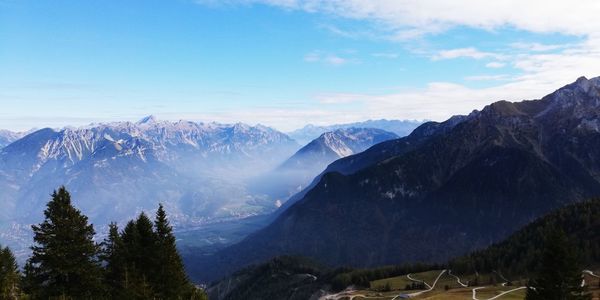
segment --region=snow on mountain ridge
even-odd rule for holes
[[[246,186],[251,177],[274,168],[297,150],[300,146],[285,134],[261,125],[204,123],[181,120],[174,122],[145,118],[144,122],[116,122],[58,129],[45,128],[29,134],[0,150],[0,201],[10,208],[0,213],[0,223],[9,220],[20,222],[36,222],[50,193],[60,185],[66,185],[82,210],[86,211],[91,220],[102,226],[109,221],[120,221],[132,217],[141,210],[154,209],[158,201],[170,206],[173,221],[178,224],[194,224],[222,218],[232,218],[268,212],[275,209],[275,200],[260,194],[255,194]]]
[[[0,129],[0,149],[13,142],[17,140],[26,134],[26,132],[13,132],[8,130],[4,130]]]
[[[66,165],[71,165],[92,155],[100,147],[107,143],[118,145],[136,138],[144,141],[153,152],[157,159],[166,161],[175,159],[179,147],[190,147],[192,151],[200,151],[207,155],[211,153],[241,153],[247,156],[252,156],[260,147],[266,147],[274,143],[286,143],[292,145],[293,141],[284,134],[270,128],[261,125],[255,126],[239,123],[233,125],[213,123],[198,123],[180,120],[176,122],[160,121],[150,115],[137,123],[127,122],[119,122],[95,124],[77,128],[66,127],[58,131],[51,130],[57,134],[42,146],[38,154],[38,158],[42,164],[51,159],[64,161]],[[141,144],[131,144],[132,148],[115,146],[121,155],[132,155],[136,153],[141,157],[145,157],[147,149],[139,148]]]
[[[348,156],[354,154],[354,151],[344,143],[344,139],[339,136],[338,131],[328,132],[322,135],[324,143],[327,147],[336,153],[340,158]],[[342,135],[347,138],[352,139],[353,137],[346,135]]]
[[[339,129],[358,128],[373,128],[380,129],[397,134],[400,137],[408,135],[414,129],[425,121],[409,120],[391,120],[381,119],[379,120],[369,120],[361,122],[320,126],[309,124],[299,129],[289,132],[288,135],[302,144],[306,144],[311,141],[319,137],[321,134]]]

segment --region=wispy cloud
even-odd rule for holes
[[[584,41],[573,44],[511,43],[505,49],[495,52],[483,51],[475,47],[467,47],[442,50],[429,55],[432,60],[442,60],[460,58],[468,58],[484,61],[487,68],[502,68],[510,65],[517,73],[508,77],[501,75],[471,76],[469,80],[497,80],[500,84],[486,88],[472,88],[448,82],[435,82],[422,89],[413,89],[384,95],[327,94],[331,102],[344,102],[343,97],[347,97],[353,101],[362,101],[370,114],[388,117],[421,119],[425,118],[442,119],[457,113],[467,113],[472,109],[500,99],[517,100],[540,97],[562,85],[570,82],[582,75],[597,76],[600,69],[600,23],[596,20],[600,12],[600,6],[596,0],[581,0],[575,5],[568,1],[533,0],[529,1],[507,0],[490,1],[468,0],[447,1],[443,0],[400,0],[396,1],[376,0],[239,0],[245,3],[259,3],[312,13],[319,13],[351,19],[368,21],[378,26],[379,30],[388,36],[403,40],[418,37],[438,35],[457,27],[481,29],[491,32],[508,28],[535,33],[555,33],[577,37]]]
[[[499,68],[503,68],[506,64],[502,62],[501,62],[493,61],[495,62],[490,62],[485,65],[485,67],[490,68],[495,68],[495,69]]]
[[[457,26],[464,26],[489,30],[505,27],[511,27],[532,32],[544,33],[553,32],[576,35],[587,35],[600,31],[600,22],[596,21],[600,8],[596,0],[579,0],[576,5],[568,1],[557,1],[535,0],[526,1],[510,0],[485,1],[475,0],[458,0],[454,1],[438,0],[399,0],[395,1],[383,0],[227,0],[226,3],[250,4],[257,3],[275,6],[293,10],[303,10],[310,13],[325,13],[353,19],[362,19],[371,20],[384,25],[391,31],[395,31],[400,36],[409,36],[419,34],[438,33]],[[200,2],[214,3],[214,0],[201,0]]]
[[[443,60],[461,58],[467,58],[478,59],[476,60],[487,58],[498,59],[502,59],[506,58],[503,55],[495,53],[481,51],[473,47],[466,48],[461,48],[445,50],[439,51],[430,58],[435,61],[438,60]]]
[[[512,77],[506,74],[498,74],[496,75],[481,75],[467,76],[465,79],[469,81],[491,81],[508,80]]]
[[[356,62],[356,60],[352,58],[347,58],[336,54],[321,52],[323,51],[312,51],[304,56],[304,61],[311,63],[322,63],[333,66],[341,66],[352,62]],[[346,50],[345,53],[349,53]]]
[[[563,49],[568,47],[571,45],[566,44],[560,45],[562,44],[549,44],[533,43],[529,43],[518,42],[510,44],[510,46],[517,49],[530,51],[535,52],[545,52],[559,49]]]
[[[431,82],[425,88],[415,89],[406,89],[398,92],[379,95],[365,94],[326,94],[331,101],[342,103],[345,97],[349,97],[349,101],[358,101],[364,104],[364,111],[373,117],[412,119],[424,119],[443,120],[455,114],[466,114],[475,109],[479,109],[488,104],[499,100],[520,101],[526,99],[538,99],[562,86],[571,82],[580,76],[595,77],[600,69],[600,39],[591,39],[554,53],[533,53],[517,55],[507,58],[520,74],[514,75],[478,75],[465,78],[470,81],[498,81],[498,85],[482,88],[473,88],[460,84],[448,82]],[[319,99],[323,102],[328,102],[322,94]]]
[[[399,54],[397,53],[389,53],[380,52],[376,53],[372,53],[371,55],[374,57],[378,58],[395,59],[399,57]]]

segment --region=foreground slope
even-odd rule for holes
[[[582,255],[584,282],[597,296],[600,292],[598,286],[599,280],[595,271],[600,265],[600,198],[563,207],[537,219],[516,232],[500,243],[492,245],[483,250],[453,259],[447,265],[433,266],[420,265],[406,266],[395,266],[359,270],[327,268],[301,258],[279,257],[260,265],[243,269],[228,277],[211,285],[208,290],[212,299],[310,299],[317,299],[321,297],[328,299],[365,296],[372,299],[392,299],[400,295],[413,294],[412,299],[472,299],[474,288],[478,299],[487,299],[504,292],[508,292],[498,299],[524,299],[525,292],[523,288],[530,276],[529,272],[536,269],[544,243],[545,235],[551,230],[563,230]],[[353,291],[339,291],[353,286]],[[428,285],[419,287],[420,280]]]
[[[245,265],[283,254],[305,255],[335,265],[369,266],[418,261],[439,262],[500,240],[535,218],[555,208],[600,194],[600,78],[580,79],[539,100],[512,103],[501,100],[465,117],[447,121],[443,127],[436,124],[427,136],[419,128],[407,138],[381,144],[358,155],[348,157],[344,161],[353,167],[342,165],[336,168],[347,172],[326,172],[305,195],[283,212],[272,224],[241,242],[222,251],[215,257],[197,259],[197,265],[206,275],[199,279],[212,279]],[[432,126],[425,123],[422,130]]]

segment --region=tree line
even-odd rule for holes
[[[449,261],[449,268],[458,273],[466,274],[480,272],[500,272],[509,278],[528,278],[527,300],[539,300],[567,299],[580,300],[592,298],[586,287],[582,286],[582,270],[588,267],[597,266],[600,262],[600,199],[593,199],[561,208],[531,223],[515,233],[503,242],[492,245],[485,249]]]
[[[584,266],[592,266],[600,263],[600,236],[597,231],[600,227],[600,199],[593,199],[564,207],[534,221],[518,231],[502,242],[490,246],[486,248],[461,257],[455,258],[449,262],[449,268],[458,273],[467,273],[501,271],[505,276],[521,276],[527,278],[533,276],[532,272],[538,269],[547,239],[558,231],[564,231],[568,238],[568,242],[573,250],[576,250],[579,263]]]
[[[92,224],[88,224],[88,218],[72,205],[70,193],[61,186],[52,196],[44,212],[44,222],[32,226],[34,237],[34,244],[31,248],[32,254],[20,272],[14,256],[8,248],[0,248],[0,299],[55,299],[59,300],[86,299],[207,299],[203,290],[193,285],[188,279],[180,256],[176,248],[174,235],[163,206],[159,206],[153,221],[143,212],[134,220],[129,221],[122,231],[115,223],[110,223],[108,236],[100,243],[93,242],[95,231]]]

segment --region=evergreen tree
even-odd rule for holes
[[[160,298],[167,299],[176,299],[182,296],[190,287],[181,258],[176,248],[176,240],[162,204],[160,204],[156,214],[155,223],[157,242],[157,252],[158,280],[156,283],[156,290]]]
[[[71,299],[83,299],[98,298],[102,296],[101,273],[101,268],[98,258],[98,247],[92,240],[95,233],[92,225],[88,223],[88,218],[72,205],[70,195],[64,187],[60,187],[58,191],[54,191],[52,198],[44,212],[45,220],[38,225],[32,225],[35,244],[32,248],[33,253],[27,264],[25,281],[35,297],[46,299],[50,298]]]
[[[537,276],[530,281],[530,287],[527,291],[526,300],[576,300],[591,299],[585,288],[581,286],[582,281],[582,277],[578,254],[575,252],[575,248],[570,245],[564,232],[559,229],[552,229],[546,236],[545,244],[537,272]]]
[[[23,292],[27,295],[32,299],[37,299],[42,298],[41,293],[41,287],[38,283],[42,281],[39,274],[36,271],[36,269],[29,259],[25,264],[23,268],[23,276],[21,279],[21,285]]]
[[[20,290],[19,289],[19,285],[20,277],[16,260],[12,252],[8,247],[4,248],[0,248],[0,299],[19,299]]]
[[[109,226],[109,233],[107,238],[102,242],[102,259],[106,262],[105,269],[105,284],[107,287],[110,298],[115,299],[125,299],[126,295],[125,291],[127,287],[126,268],[126,258],[125,256],[123,242],[118,230],[116,223],[111,223]]]
[[[123,282],[124,292],[127,299],[146,299],[154,297],[154,292],[152,286],[155,277],[156,263],[156,237],[152,227],[152,223],[148,217],[142,212],[135,221],[130,221],[126,226],[121,237],[124,249],[123,253],[125,260],[125,264],[123,277],[124,283]]]
[[[153,228],[153,224],[146,214],[142,212],[136,221],[136,225],[138,236],[138,241],[137,250],[139,251],[135,256],[138,269],[142,278],[142,285],[144,292],[149,294],[154,295],[154,291],[152,291],[156,282],[162,278],[158,278],[157,269],[157,238]]]

